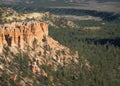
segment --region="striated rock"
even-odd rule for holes
[[[56,41],[48,35],[48,26],[46,23],[35,21],[31,21],[29,22],[16,22],[9,24],[3,24],[5,25],[1,26],[0,33],[0,45],[1,53],[3,53],[2,55],[4,56],[4,51],[9,54],[8,55],[7,57],[10,58],[5,60],[8,62],[12,62],[12,58],[14,58],[14,54],[15,55],[19,53],[20,55],[19,59],[20,57],[21,59],[24,54],[27,54],[30,60],[30,62],[29,66],[31,70],[32,73],[42,77],[48,77],[47,72],[42,69],[42,65],[46,65],[46,67],[54,71],[57,71],[58,67],[61,66],[66,66],[70,64],[72,62],[78,63],[78,53],[76,50],[75,54],[71,54],[69,48],[66,47],[62,45],[57,41]],[[6,49],[2,47],[5,45],[8,47],[7,51],[4,50]],[[16,76],[14,76],[14,81],[16,78]],[[9,52],[10,50],[10,54]]]
[[[23,48],[24,48],[26,42],[29,46],[31,46],[32,48],[34,39],[40,40],[38,41],[41,42],[43,38],[43,36],[47,36],[48,34],[48,26],[47,24],[35,21],[32,21],[30,22],[25,23],[27,22],[15,22],[11,24],[5,24],[1,30],[0,28],[0,48],[2,48],[4,44],[9,46],[12,47],[16,46],[22,49]]]

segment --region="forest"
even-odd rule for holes
[[[119,86],[120,84],[120,15],[115,13],[110,12],[110,13],[106,12],[102,12],[86,10],[63,9],[56,9],[49,8],[42,10],[39,8],[35,10],[44,11],[48,11],[48,10],[52,13],[64,14],[81,15],[85,15],[90,14],[88,15],[94,16],[101,17],[102,21],[87,20],[83,20],[77,21],[79,20],[73,21],[80,26],[80,28],[76,28],[64,27],[66,28],[61,27],[57,28],[50,26],[49,27],[49,34],[52,38],[56,40],[61,44],[66,46],[70,48],[71,52],[72,53],[76,51],[78,51],[79,55],[79,63],[77,64],[71,63],[68,67],[64,66],[62,67],[60,66],[56,72],[49,69],[46,65],[42,65],[42,69],[43,69],[47,72],[48,76],[48,77],[41,78],[35,75],[29,70],[28,65],[30,60],[29,53],[25,54],[25,53],[21,54],[21,52],[16,55],[13,55],[12,61],[10,64],[10,71],[11,69],[17,71],[19,71],[20,72],[16,72],[19,76],[17,82],[18,82],[22,79],[24,79],[20,77],[28,77],[32,79],[33,81],[33,85],[30,84],[32,83],[27,83],[26,82],[27,86]],[[5,70],[2,76],[2,80],[0,77],[0,86],[17,86],[10,78],[6,72]],[[9,53],[12,58],[12,54],[6,46],[4,52],[6,56],[4,56],[5,60],[7,56]],[[96,30],[89,29],[85,29],[83,28],[87,26],[88,27],[100,27],[100,29],[94,29]],[[28,11],[29,12],[34,10],[35,9],[31,7],[31,8],[22,9],[23,12],[23,10],[27,12]],[[89,69],[84,65],[85,61],[89,62],[91,68]],[[1,57],[0,59],[1,63],[8,64]],[[20,9],[19,11],[22,11],[21,10],[18,6],[18,8],[12,7],[15,9]],[[58,21],[57,24],[59,25],[62,23]],[[24,67],[22,69],[21,65],[22,66]],[[50,78],[52,77],[53,79]]]
[[[84,30],[70,28],[66,28],[56,29],[51,27],[49,30],[50,30],[50,35],[55,39],[59,41],[60,43],[65,45],[71,48],[72,50],[71,52],[78,50],[80,58],[79,56],[80,63],[83,59],[86,59],[91,62],[90,63],[92,67],[91,71],[89,71],[85,69],[80,70],[80,64],[78,65],[73,65],[75,66],[71,68],[70,69],[65,71],[70,71],[70,75],[67,77],[62,76],[63,80],[62,78],[63,82],[64,80],[69,80],[73,81],[68,85],[70,86],[74,86],[72,85],[79,86],[119,86],[120,84],[120,68],[119,70],[120,64],[120,29],[119,31],[120,27],[119,22],[120,20],[115,20],[117,21],[106,22],[105,25],[101,26],[102,27],[101,29],[96,31]],[[83,26],[87,26],[85,25],[92,26],[97,25],[94,22],[90,21],[91,23],[90,24],[87,20],[86,22],[82,23],[78,22]],[[75,73],[77,78],[70,77],[72,75],[74,75]],[[62,84],[65,86],[68,86],[64,84]],[[99,24],[99,23],[97,24],[98,26]],[[62,71],[64,70],[59,70]],[[81,22],[83,22],[82,20]],[[73,69],[74,68],[76,69]]]

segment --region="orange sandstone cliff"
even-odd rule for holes
[[[69,48],[66,47],[62,45],[58,42],[51,38],[48,34],[48,26],[46,23],[34,21],[29,21],[31,22],[16,22],[9,24],[5,24],[2,26],[0,26],[0,55],[4,60],[4,56],[8,57],[9,58],[5,59],[6,63],[12,62],[13,63],[12,59],[15,57],[13,56],[17,54],[15,53],[26,53],[29,57],[30,60],[29,65],[28,65],[33,73],[42,76],[47,77],[47,73],[41,68],[41,65],[46,65],[48,68],[53,70],[56,71],[58,66],[61,66],[70,64],[72,62],[78,63],[78,53],[76,50],[75,54],[71,54]],[[8,47],[10,49],[6,51],[5,51],[4,46]],[[7,56],[5,54],[3,51],[7,52]],[[9,63],[8,66],[7,64],[8,68],[9,68]],[[4,67],[1,68],[4,69]],[[8,53],[11,52],[13,53]],[[23,56],[19,57],[20,58]]]
[[[3,24],[5,25],[1,26],[0,31],[0,48],[2,53],[3,47],[5,45],[7,45],[9,47],[13,47],[18,48],[24,50],[25,50],[25,48],[29,46],[30,47],[33,49],[35,49],[35,52],[31,52],[30,55],[34,57],[35,54],[40,52],[41,54],[41,56],[50,57],[51,57],[59,63],[63,62],[63,60],[67,59],[65,58],[73,59],[71,58],[75,57],[70,53],[69,48],[66,47],[62,45],[61,44],[50,37],[49,38],[48,31],[48,25],[46,23],[36,21],[32,21],[28,22],[16,22],[9,24]],[[78,55],[74,56],[76,57],[78,57]],[[13,51],[14,53],[14,49],[12,49]],[[29,51],[27,50],[26,50],[27,52]]]
[[[1,27],[0,32],[0,47],[1,47],[5,44],[12,47],[15,46],[22,48],[26,45],[23,45],[26,43],[30,46],[32,46],[32,43],[34,39],[36,39],[40,41],[38,42],[42,41],[43,37],[43,36],[47,36],[48,34],[48,25],[44,23],[41,23],[33,21],[34,22],[27,22],[29,23],[21,22],[23,23],[17,22],[19,23],[5,24],[5,25]]]

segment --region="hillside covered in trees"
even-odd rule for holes
[[[11,7],[14,9],[3,8],[5,9],[0,9],[0,20],[1,24],[0,25],[7,23],[18,22],[27,22],[31,21],[36,20],[39,22],[45,22],[50,25],[49,26],[49,36],[56,40],[56,44],[65,46],[69,48],[73,59],[69,61],[69,60],[62,59],[65,60],[64,65],[60,64],[56,60],[53,56],[47,56],[48,51],[52,51],[50,47],[48,45],[52,46],[52,42],[51,45],[50,45],[45,37],[44,36],[42,41],[45,45],[42,47],[44,51],[43,54],[40,52],[35,52],[39,49],[41,49],[41,47],[38,47],[37,40],[34,40],[34,46],[33,48],[29,47],[30,46],[24,48],[26,48],[26,52],[19,49],[17,54],[14,54],[14,52],[11,52],[10,48],[8,46],[4,46],[3,53],[5,54],[0,55],[0,86],[56,86],[119,86],[120,84],[120,15],[118,11],[118,13],[93,10],[60,8],[49,8],[39,7],[35,9],[36,6],[31,6],[30,4],[23,8],[24,4],[22,2],[22,4],[18,6],[14,5],[13,6],[9,5],[3,5],[2,3],[2,7],[5,6]],[[36,57],[42,57],[42,61],[43,63],[45,58],[47,64],[37,65],[40,63],[36,62],[37,66],[37,67],[41,69],[40,75],[37,75],[32,72],[30,68],[30,64],[35,61],[36,61]],[[68,51],[63,50],[63,51],[56,50],[55,52],[56,56],[60,56],[61,52],[66,59],[66,52],[68,55]],[[78,56],[77,60],[74,61],[74,54]],[[4,66],[6,70],[2,70]],[[63,3],[64,0],[59,1]],[[52,65],[48,64],[50,61]],[[107,0],[100,0],[103,1],[109,1]],[[0,28],[4,28],[2,26]],[[34,55],[30,54],[34,53]],[[39,0],[34,0],[37,1]],[[117,1],[119,0],[114,0]],[[6,9],[5,11],[3,10]]]

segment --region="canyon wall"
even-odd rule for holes
[[[56,62],[62,65],[65,63],[67,64],[71,62],[68,62],[72,60],[77,62],[78,57],[78,53],[76,54],[71,54],[69,48],[66,47],[62,45],[57,41],[56,41],[48,35],[48,25],[45,23],[40,22],[36,21],[32,21],[28,22],[16,22],[9,24],[4,24],[4,25],[0,27],[0,53],[5,53],[2,51],[6,51],[7,54],[9,51],[15,53],[13,54],[20,53],[19,49],[23,50],[21,51],[28,54],[31,58],[35,58],[40,61],[40,64],[47,64],[51,62],[49,59],[47,63],[47,60],[45,58],[51,59]],[[4,46],[8,46],[10,50],[8,51],[5,50]]]
[[[16,22],[9,24],[3,24],[5,25],[1,26],[0,31],[0,46],[2,49],[3,45],[7,45],[12,47],[15,46],[21,48],[22,48],[26,45],[24,44],[27,44],[32,47],[32,46],[34,39],[40,40],[39,41],[39,43],[42,41],[43,37],[48,35],[48,25],[45,23],[34,21],[30,21],[32,22]]]

